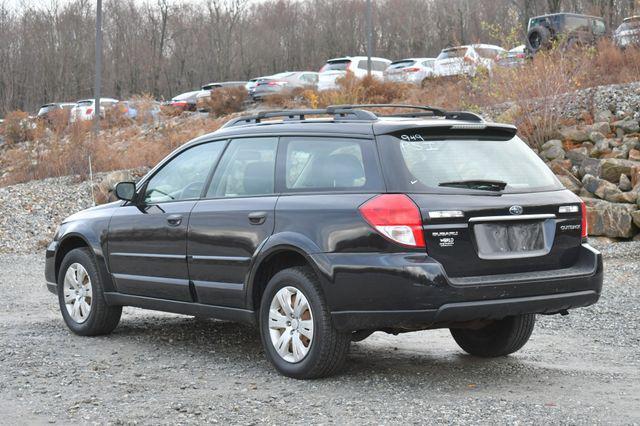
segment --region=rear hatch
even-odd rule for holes
[[[505,127],[498,129],[484,128],[455,130],[450,127],[413,128],[378,137],[379,145],[389,192],[406,193],[415,203],[421,211],[426,249],[430,256],[441,263],[450,277],[464,277],[551,270],[570,267],[577,262],[582,240],[581,229],[581,203],[579,198],[563,188],[550,170],[527,145]]]

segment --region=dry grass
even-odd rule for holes
[[[232,87],[228,88],[223,88],[212,91],[212,95],[205,101],[208,112],[214,117],[218,117],[242,111],[247,99],[247,90],[243,87]]]

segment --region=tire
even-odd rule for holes
[[[549,29],[543,26],[538,26],[531,28],[528,33],[526,40],[526,46],[531,54],[534,54],[541,50],[550,49],[552,46],[551,33]]]
[[[466,352],[475,356],[488,358],[505,356],[515,352],[522,348],[528,341],[534,328],[535,322],[535,314],[526,314],[522,315],[509,317],[494,322],[480,329],[450,329],[451,334],[458,345]]]
[[[341,333],[333,327],[329,310],[323,296],[319,282],[312,270],[307,267],[295,267],[280,271],[269,281],[262,297],[260,311],[260,329],[262,342],[266,357],[282,375],[297,379],[312,379],[330,376],[336,373],[344,363],[351,339],[351,333]],[[277,342],[283,342],[280,354],[276,348]],[[296,313],[296,300],[300,302],[299,312]]]
[[[58,278],[58,296],[60,309],[64,320],[69,329],[76,334],[84,336],[91,336],[108,334],[118,325],[122,311],[122,306],[110,306],[106,304],[103,294],[104,290],[93,253],[87,248],[79,248],[71,251],[65,256],[62,262]],[[88,308],[88,315],[81,302],[77,298],[83,295],[87,295],[83,298]],[[75,297],[76,302],[65,303],[65,292],[69,301]],[[79,294],[74,290],[77,283],[81,284],[77,287],[82,287]],[[77,303],[81,303],[77,313],[73,310]],[[64,284],[69,273],[69,284]]]

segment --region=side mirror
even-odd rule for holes
[[[135,195],[136,187],[134,182],[119,182],[116,186],[115,190],[115,194],[118,199],[126,201],[133,201]]]

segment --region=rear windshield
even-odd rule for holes
[[[404,61],[400,61],[394,62],[389,65],[388,69],[399,69],[412,66],[416,63],[416,61],[410,60],[406,60]]]
[[[437,58],[438,60],[445,59],[456,58],[460,58],[464,57],[467,51],[467,47],[461,47],[459,48],[455,48],[443,50]]]
[[[526,192],[559,189],[563,188],[553,174],[539,157],[518,137],[506,140],[455,139],[437,140],[406,140],[392,136],[381,137],[383,149],[382,155],[387,177],[392,180],[388,184],[390,190],[405,192],[460,192],[460,187],[454,188],[441,184],[464,181],[501,181],[507,184],[503,192]]]
[[[88,106],[93,105],[93,102],[95,101],[89,100],[84,100],[86,101],[81,101],[77,102],[77,106]]]
[[[328,62],[322,67],[321,72],[328,71],[346,71],[351,62],[351,60],[341,60],[339,61],[334,61]]]

